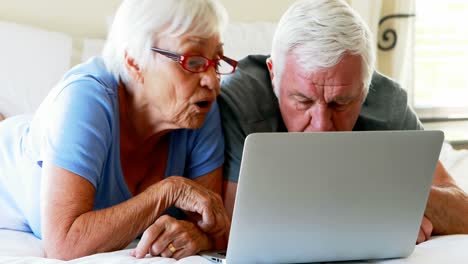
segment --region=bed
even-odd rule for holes
[[[5,36],[0,43],[0,81],[2,85],[0,89],[0,122],[3,115],[7,117],[18,114],[33,112],[37,107],[50,89],[73,64],[80,62],[100,53],[104,41],[100,39],[82,39],[78,41],[64,33],[50,31],[12,23],[0,21],[0,35]],[[454,235],[450,236],[433,237],[430,241],[417,246],[414,252],[409,258],[383,261],[353,262],[354,263],[468,263],[468,235]],[[275,28],[273,23],[253,23],[231,24],[228,28],[225,39],[226,45],[226,54],[236,59],[252,53],[266,54],[270,48],[271,39]],[[0,230],[0,263],[61,263],[62,261],[44,258],[44,252],[40,240],[28,233]],[[72,263],[165,263],[211,263],[198,256],[189,257],[179,261],[173,259],[155,258],[136,259],[130,256],[130,248],[135,248],[136,240],[126,249],[114,252],[98,254],[70,261]],[[468,150],[454,150],[450,144],[444,144],[440,159],[464,190],[468,190]]]

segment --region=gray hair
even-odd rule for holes
[[[187,33],[198,36],[205,37],[210,37],[214,34],[222,34],[227,23],[227,13],[224,7],[215,0],[124,0],[117,11],[102,54],[107,68],[114,76],[117,80],[121,79],[125,82],[129,80],[129,76],[126,70],[124,56],[125,52],[134,59],[141,69],[145,69],[149,64],[152,57],[152,53],[151,49],[158,39],[166,36],[177,37]]]
[[[275,92],[278,97],[280,80],[284,71],[286,56],[293,53],[297,61],[306,71],[311,72],[335,66],[339,63],[345,54],[359,55],[362,59],[363,71],[363,86],[367,95],[374,69],[375,61],[375,47],[371,31],[359,15],[343,0],[302,0],[293,4],[281,18],[273,39],[271,58],[274,63],[275,87]]]

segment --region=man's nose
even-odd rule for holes
[[[332,113],[327,104],[316,104],[318,105],[314,105],[312,109],[310,109],[311,121],[310,120],[309,130],[311,131],[322,132],[331,131],[333,130]]]

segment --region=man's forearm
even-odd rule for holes
[[[77,217],[66,233],[66,237],[52,239],[57,243],[54,245],[49,245],[46,249],[47,256],[50,257],[64,259],[71,259],[101,252],[106,252],[121,249],[125,247],[159,217],[163,212],[170,205],[164,196],[159,195],[161,193],[162,184],[157,184],[150,187],[144,192],[125,202],[115,206],[101,210],[88,212]]]
[[[468,196],[463,190],[456,186],[443,186],[445,187],[432,186],[425,214],[430,220],[434,226],[433,233],[436,235],[461,234],[468,234]]]

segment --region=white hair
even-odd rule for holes
[[[217,33],[221,35],[227,23],[227,13],[224,7],[215,0],[124,0],[117,11],[102,54],[107,68],[114,76],[118,80],[128,81],[129,77],[125,65],[125,52],[134,59],[141,69],[145,69],[151,61],[152,55],[151,49],[159,39],[167,36],[174,37],[178,37],[186,33],[192,35],[203,37],[210,37]]]
[[[302,0],[293,4],[281,18],[273,39],[271,58],[274,64],[273,68],[275,79],[274,83],[275,93],[279,98],[280,81],[284,71],[287,54],[295,55],[296,60],[306,71],[311,72],[332,67],[338,64],[346,53],[362,57],[363,74],[362,78],[365,91],[367,95],[375,65],[375,46],[370,29],[357,13],[343,0]]]

